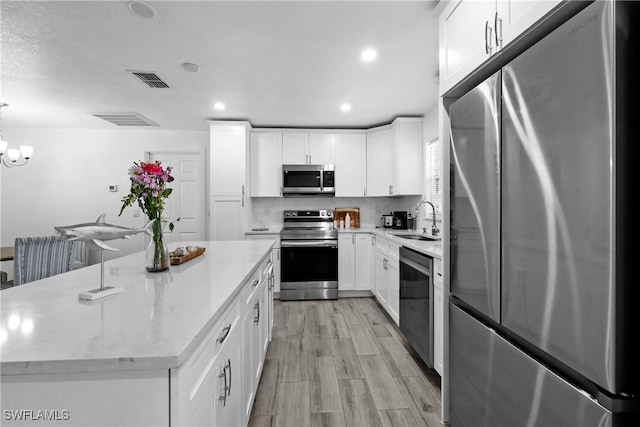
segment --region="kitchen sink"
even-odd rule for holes
[[[405,234],[407,235],[401,234],[395,234],[393,235],[400,238],[407,239],[425,241],[434,241],[441,240],[441,238],[440,237],[436,237],[425,235],[413,235]]]

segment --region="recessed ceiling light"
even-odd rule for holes
[[[131,12],[140,17],[145,18],[154,18],[156,15],[156,10],[150,5],[142,1],[137,0],[133,0],[128,3],[128,7]]]
[[[370,48],[364,50],[361,54],[361,60],[366,62],[370,62],[376,59],[377,55],[377,53],[374,49]]]
[[[342,103],[340,107],[341,111],[346,112],[350,111],[351,109],[351,105],[347,103]]]
[[[190,72],[198,72],[200,68],[198,64],[186,62],[182,64],[183,69]]]
[[[225,104],[221,102],[217,102],[215,103],[214,104],[214,109],[220,111],[225,110]]]

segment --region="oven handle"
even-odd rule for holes
[[[295,241],[281,241],[281,247],[333,247],[337,248],[338,244],[337,240],[297,240]]]

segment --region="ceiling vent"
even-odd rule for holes
[[[101,119],[109,122],[117,126],[131,126],[138,127],[159,126],[158,124],[137,113],[90,113],[94,116]]]
[[[147,72],[127,70],[130,73],[135,77],[151,88],[156,88],[161,89],[170,88],[170,86],[165,82],[156,74],[153,72]]]

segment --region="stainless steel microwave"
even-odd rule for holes
[[[331,197],[335,196],[335,182],[334,165],[282,165],[283,177],[283,196],[288,197],[297,197],[320,196]]]

